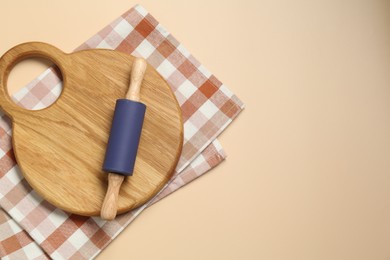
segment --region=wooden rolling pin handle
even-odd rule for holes
[[[113,173],[109,173],[108,176],[108,187],[106,195],[101,210],[101,218],[107,220],[112,220],[116,217],[119,193],[120,188],[124,180],[125,176],[123,175]]]
[[[135,101],[139,101],[140,99],[140,90],[144,76],[146,70],[147,64],[145,60],[141,58],[136,58],[132,66],[131,77],[129,88],[129,89],[126,95],[126,99],[132,100]]]
[[[113,173],[109,173],[108,178],[108,188],[101,210],[101,218],[107,220],[112,220],[116,217],[118,205],[119,192],[125,176],[123,175]],[[142,83],[143,78],[146,70],[147,64],[145,60],[141,58],[136,58],[132,66],[130,83],[128,91],[126,95],[126,99],[136,101],[140,101],[140,90]]]

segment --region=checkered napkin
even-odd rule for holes
[[[184,141],[182,154],[174,176],[156,197],[143,206],[128,213],[119,216],[113,221],[107,222],[95,217],[85,217],[69,214],[49,204],[34,192],[22,176],[14,157],[11,145],[11,131],[9,119],[1,114],[0,128],[0,205],[3,210],[0,213],[0,255],[5,259],[38,258],[73,259],[93,258],[106,246],[136,217],[147,207],[203,174],[220,163],[226,157],[216,138],[239,113],[243,107],[242,102],[202,65],[141,6],[135,6],[82,45],[77,50],[93,48],[104,48],[113,49],[144,58],[161,74],[174,91],[182,110],[184,126]],[[54,70],[49,69],[14,96],[15,101],[25,108],[38,109],[52,104],[61,92],[62,84]]]

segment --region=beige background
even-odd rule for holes
[[[148,209],[134,222],[100,255],[98,259],[352,259],[390,259],[390,16],[390,1],[307,0],[231,1],[202,0],[192,1],[139,1],[202,62],[236,93],[246,104],[246,109],[220,138],[229,158],[208,174]],[[85,0],[51,1],[47,0],[23,1],[0,0],[0,54],[19,43],[34,40],[49,42],[69,52],[136,3],[123,0],[107,1]],[[13,71],[9,86],[13,91],[34,77],[45,65],[25,62]]]

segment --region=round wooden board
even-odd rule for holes
[[[95,216],[99,215],[107,187],[107,173],[102,171],[102,166],[116,100],[124,97],[129,85],[130,73],[134,57],[111,50],[88,50],[67,54],[48,44],[34,42],[19,45],[8,51],[0,60],[0,106],[11,119],[13,123],[13,147],[17,162],[24,176],[37,193],[52,204],[68,212],[86,216]],[[152,67],[148,65],[141,89],[141,100],[147,107],[135,168],[133,176],[125,179],[119,194],[118,213],[126,212],[141,205],[153,197],[167,182],[173,173],[181,153],[183,138],[183,127],[180,108],[174,95],[168,85]],[[63,90],[56,102],[45,109],[32,111],[17,106],[10,98],[7,89],[7,80],[9,72],[17,62],[28,57],[37,57],[48,58],[60,68],[63,78]]]

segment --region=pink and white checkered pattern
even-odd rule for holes
[[[83,44],[77,50],[92,48],[109,48],[145,58],[167,81],[176,95],[182,110],[184,126],[184,139],[183,152],[174,176],[156,197],[145,205],[126,214],[120,215],[113,221],[107,222],[100,219],[83,217],[66,213],[49,204],[34,192],[22,176],[13,156],[11,141],[11,129],[9,119],[1,114],[0,127],[0,205],[4,211],[0,211],[0,256],[17,259],[34,256],[44,259],[48,257],[58,259],[78,259],[93,258],[119,234],[125,227],[147,207],[203,174],[220,163],[226,157],[216,138],[239,113],[243,107],[242,102],[199,62],[141,6],[136,6],[117,19]],[[31,109],[38,109],[52,104],[61,92],[61,81],[54,70],[48,70],[16,94],[14,98],[19,105]]]

